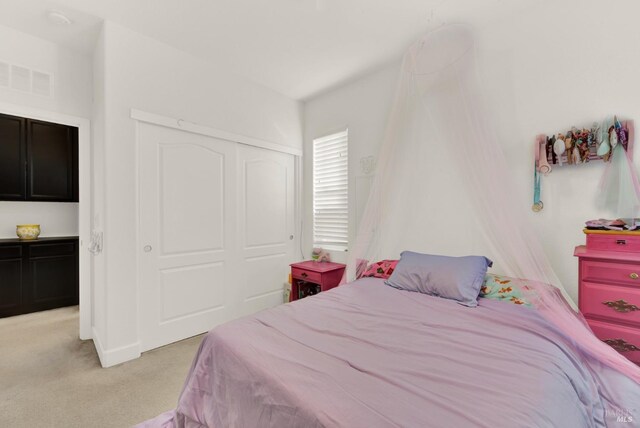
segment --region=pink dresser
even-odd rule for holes
[[[586,229],[587,245],[575,247],[574,255],[579,258],[579,307],[596,336],[635,363],[640,365],[640,232],[630,232],[592,231]]]

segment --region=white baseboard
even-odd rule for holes
[[[82,340],[88,340],[93,339],[93,337],[94,331],[92,327],[87,328],[87,327],[84,323],[80,322],[79,337]]]
[[[141,354],[140,347],[138,342],[128,345],[108,350],[103,346],[98,333],[94,327],[93,332],[93,339],[102,367],[105,368],[109,367],[139,358]]]

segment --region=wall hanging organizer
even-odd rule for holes
[[[634,135],[634,126],[632,120],[619,120],[616,115],[611,119],[606,119],[600,123],[594,122],[590,128],[581,128],[573,127],[565,132],[559,132],[550,136],[541,134],[536,137],[534,148],[535,157],[534,168],[534,194],[532,210],[538,212],[542,210],[544,205],[541,199],[540,179],[542,175],[549,175],[555,167],[577,166],[592,162],[602,161],[610,164],[617,149],[621,150],[628,159],[632,158]]]

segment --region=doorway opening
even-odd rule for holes
[[[90,120],[83,118],[22,106],[0,103],[0,113],[2,119],[0,148],[8,152],[4,159],[11,172],[4,175],[0,187],[0,202],[5,208],[0,215],[1,246],[0,253],[5,255],[5,269],[16,283],[12,289],[12,297],[19,300],[19,307],[13,309],[25,313],[78,304],[79,308],[79,339],[92,339],[92,289],[91,255],[88,251],[91,232],[91,161]],[[36,225],[40,225],[40,235],[35,239],[18,239],[18,224],[27,225],[21,232],[23,238],[33,238],[37,233]],[[16,235],[10,236],[10,230],[16,230]]]

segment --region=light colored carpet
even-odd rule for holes
[[[15,317],[0,319],[0,427],[66,427],[128,427],[175,407],[184,381],[202,337],[198,336],[145,353],[139,359],[106,369],[101,367],[92,341],[78,340],[78,308],[71,307]]]

